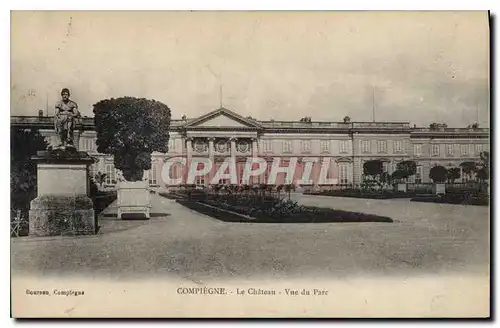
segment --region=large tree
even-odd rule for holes
[[[465,161],[467,162],[463,162],[459,165],[462,169],[463,174],[465,174],[468,178],[468,180],[471,180],[473,175],[476,171],[477,170],[477,166],[475,162],[471,161]]]
[[[383,162],[380,160],[370,160],[363,163],[363,171],[364,175],[372,177],[374,179],[379,176],[383,173]]]
[[[36,197],[36,165],[30,158],[40,150],[47,149],[47,143],[37,130],[32,130],[13,128],[11,131],[11,172],[10,176],[11,198],[11,210],[21,210],[27,213],[30,201]]]
[[[406,161],[402,161],[397,164],[397,168],[395,172],[398,172],[395,177],[397,179],[406,181],[409,177],[416,174],[416,162],[409,160],[404,160]]]
[[[429,174],[430,179],[431,179],[436,183],[442,183],[446,181],[447,177],[448,171],[445,167],[439,165],[431,168]]]
[[[485,151],[480,153],[480,160],[478,164],[477,165],[476,174],[478,179],[482,181],[485,181],[489,179],[490,158],[490,156],[489,152]]]
[[[114,166],[122,172],[124,178],[128,181],[137,181],[142,179],[144,171],[151,169],[151,154],[155,151],[164,153],[168,151],[169,130],[171,117],[171,113],[168,106],[158,101],[141,98],[124,97],[102,100],[94,105],[94,117],[97,136],[97,152],[114,155]]]
[[[447,178],[450,183],[454,183],[455,181],[461,177],[461,173],[460,168],[457,167],[447,168]]]

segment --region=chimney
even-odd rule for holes
[[[44,111],[42,110],[38,110],[38,115],[39,117],[43,117],[44,115]]]

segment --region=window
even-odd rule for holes
[[[176,140],[171,138],[170,137],[168,144],[168,152],[175,152],[176,148],[175,145],[176,147],[175,143],[176,145]]]
[[[414,149],[414,156],[421,156],[422,152],[422,144],[415,144],[413,145]]]
[[[398,167],[398,163],[396,162],[391,162],[391,166],[392,170],[391,172],[395,172],[396,171]]]
[[[220,179],[219,182],[219,184],[228,185],[230,185],[231,184],[231,180],[229,179]]]
[[[205,177],[203,176],[196,176],[195,180],[195,184],[198,186],[204,186],[205,184]]]
[[[483,145],[481,144],[476,144],[475,147],[475,151],[476,155],[480,155],[481,153],[482,151],[483,153]]]
[[[84,138],[83,141],[83,149],[86,151],[94,151],[96,150],[96,146],[95,141],[93,138]]]
[[[155,164],[156,163],[153,163],[151,168],[148,173],[149,179],[149,185],[158,185],[157,176],[157,168]]]
[[[398,140],[394,141],[394,152],[402,152],[402,142],[401,140]]]
[[[340,153],[347,153],[348,151],[348,146],[347,141],[343,140],[341,140],[340,143]]]
[[[205,175],[201,176],[197,175],[199,176],[195,176],[195,185],[200,186],[204,186],[205,184]],[[199,171],[204,170],[205,166],[205,163],[203,162],[198,162],[197,167],[197,171]]]
[[[305,153],[307,153],[311,151],[311,141],[309,140],[303,140],[302,143],[302,151]]]
[[[329,148],[330,144],[329,140],[321,140],[320,143],[320,147],[321,153],[327,153],[329,152]]]
[[[378,141],[378,152],[381,153],[386,153],[387,151],[387,141]]]
[[[453,156],[454,154],[454,145],[452,144],[447,144],[446,147],[446,155],[449,156]]]
[[[272,152],[272,140],[263,140],[263,146],[264,152]]]
[[[439,145],[437,144],[432,144],[431,147],[431,155],[434,156],[439,156]]]
[[[366,140],[363,140],[362,143],[362,152],[365,153],[369,153],[370,151],[370,141]]]
[[[382,163],[383,167],[383,171],[384,173],[388,173],[389,171],[389,164],[388,162],[384,162]]]
[[[105,184],[108,185],[115,185],[116,183],[116,171],[113,164],[107,164],[106,167],[106,171]]]
[[[468,154],[468,149],[469,151],[468,147],[469,148],[467,144],[462,144],[461,147],[461,152],[462,156],[467,156]]]
[[[340,165],[339,163],[339,180],[340,184],[348,184],[349,182],[349,164],[345,163],[341,163]]]
[[[419,166],[416,167],[415,182],[417,184],[421,184],[422,182],[423,171],[423,167],[419,165]]]
[[[291,141],[285,140],[283,142],[283,152],[286,153],[291,153],[292,149]]]

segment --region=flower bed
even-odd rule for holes
[[[277,198],[267,197],[246,197],[231,195],[219,195],[215,196],[208,196],[205,200],[193,201],[183,200],[178,202],[192,209],[219,219],[232,222],[252,222],[275,223],[299,223],[342,222],[393,222],[392,218],[368,214],[307,206],[303,206],[292,200],[285,200]],[[251,218],[247,218],[227,212],[228,211],[235,212]],[[210,205],[205,207],[203,204]]]
[[[317,195],[324,196],[341,197],[358,198],[373,199],[381,199],[404,198],[410,198],[415,196],[415,192],[410,191],[408,192],[396,192],[388,190],[384,190],[375,192],[369,192],[358,189],[348,189],[344,190],[328,190],[316,192],[308,191],[310,192],[304,192],[304,194],[309,195]]]
[[[474,205],[483,206],[489,206],[489,198],[487,195],[479,193],[449,193],[439,196],[435,195],[429,196],[418,196],[411,199],[411,201],[422,202],[427,202],[449,204]]]

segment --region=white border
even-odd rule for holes
[[[4,106],[2,123],[5,124],[5,128],[0,130],[3,135],[0,139],[2,149],[9,150],[10,110],[9,94],[10,86],[10,60],[8,43],[10,39],[10,10],[491,10],[493,14],[500,12],[498,0],[482,1],[459,0],[447,1],[426,0],[414,1],[369,1],[327,1],[311,0],[300,2],[285,1],[255,0],[246,2],[240,1],[175,1],[130,1],[124,0],[113,3],[97,0],[88,0],[76,4],[70,1],[60,1],[49,0],[41,2],[33,1],[17,1],[9,6],[7,2],[2,2],[1,21],[3,39],[5,42],[2,48],[3,69],[1,94]],[[2,265],[2,281],[4,285],[2,299],[2,311],[10,311],[9,286],[10,269],[8,265]],[[7,190],[9,175],[9,162],[5,161],[2,164],[2,185],[6,189],[1,200],[4,213],[8,214],[10,189]],[[10,263],[10,239],[7,232],[11,230],[7,226],[9,220],[4,217],[5,231],[1,234],[5,242],[1,248],[2,260],[4,264]],[[8,319],[9,313],[5,313],[2,317],[8,326],[15,325],[14,321]],[[468,327],[480,324],[472,322],[453,322],[453,324],[462,324]],[[93,323],[92,327],[101,327],[105,324]],[[450,324],[446,323],[433,322],[428,324],[435,325]],[[260,326],[265,326],[269,323],[255,322]],[[494,234],[498,236],[498,222]],[[498,263],[498,254],[495,254],[495,262]],[[497,109],[497,102],[495,102],[492,107]],[[496,147],[491,153],[498,153]],[[494,41],[499,41],[497,33]],[[341,326],[347,323],[335,323]],[[87,325],[88,323],[83,322],[79,324]],[[313,324],[300,322],[304,325]],[[374,322],[367,322],[362,324],[370,324]],[[411,322],[404,322],[404,324],[411,324]],[[382,325],[389,325],[389,323],[382,323]],[[119,322],[115,324],[121,325],[123,323]],[[290,322],[284,322],[285,326]],[[39,322],[31,324],[42,324]],[[218,321],[213,323],[219,325]],[[497,124],[498,119],[494,119]],[[495,191],[497,186],[495,181]]]

